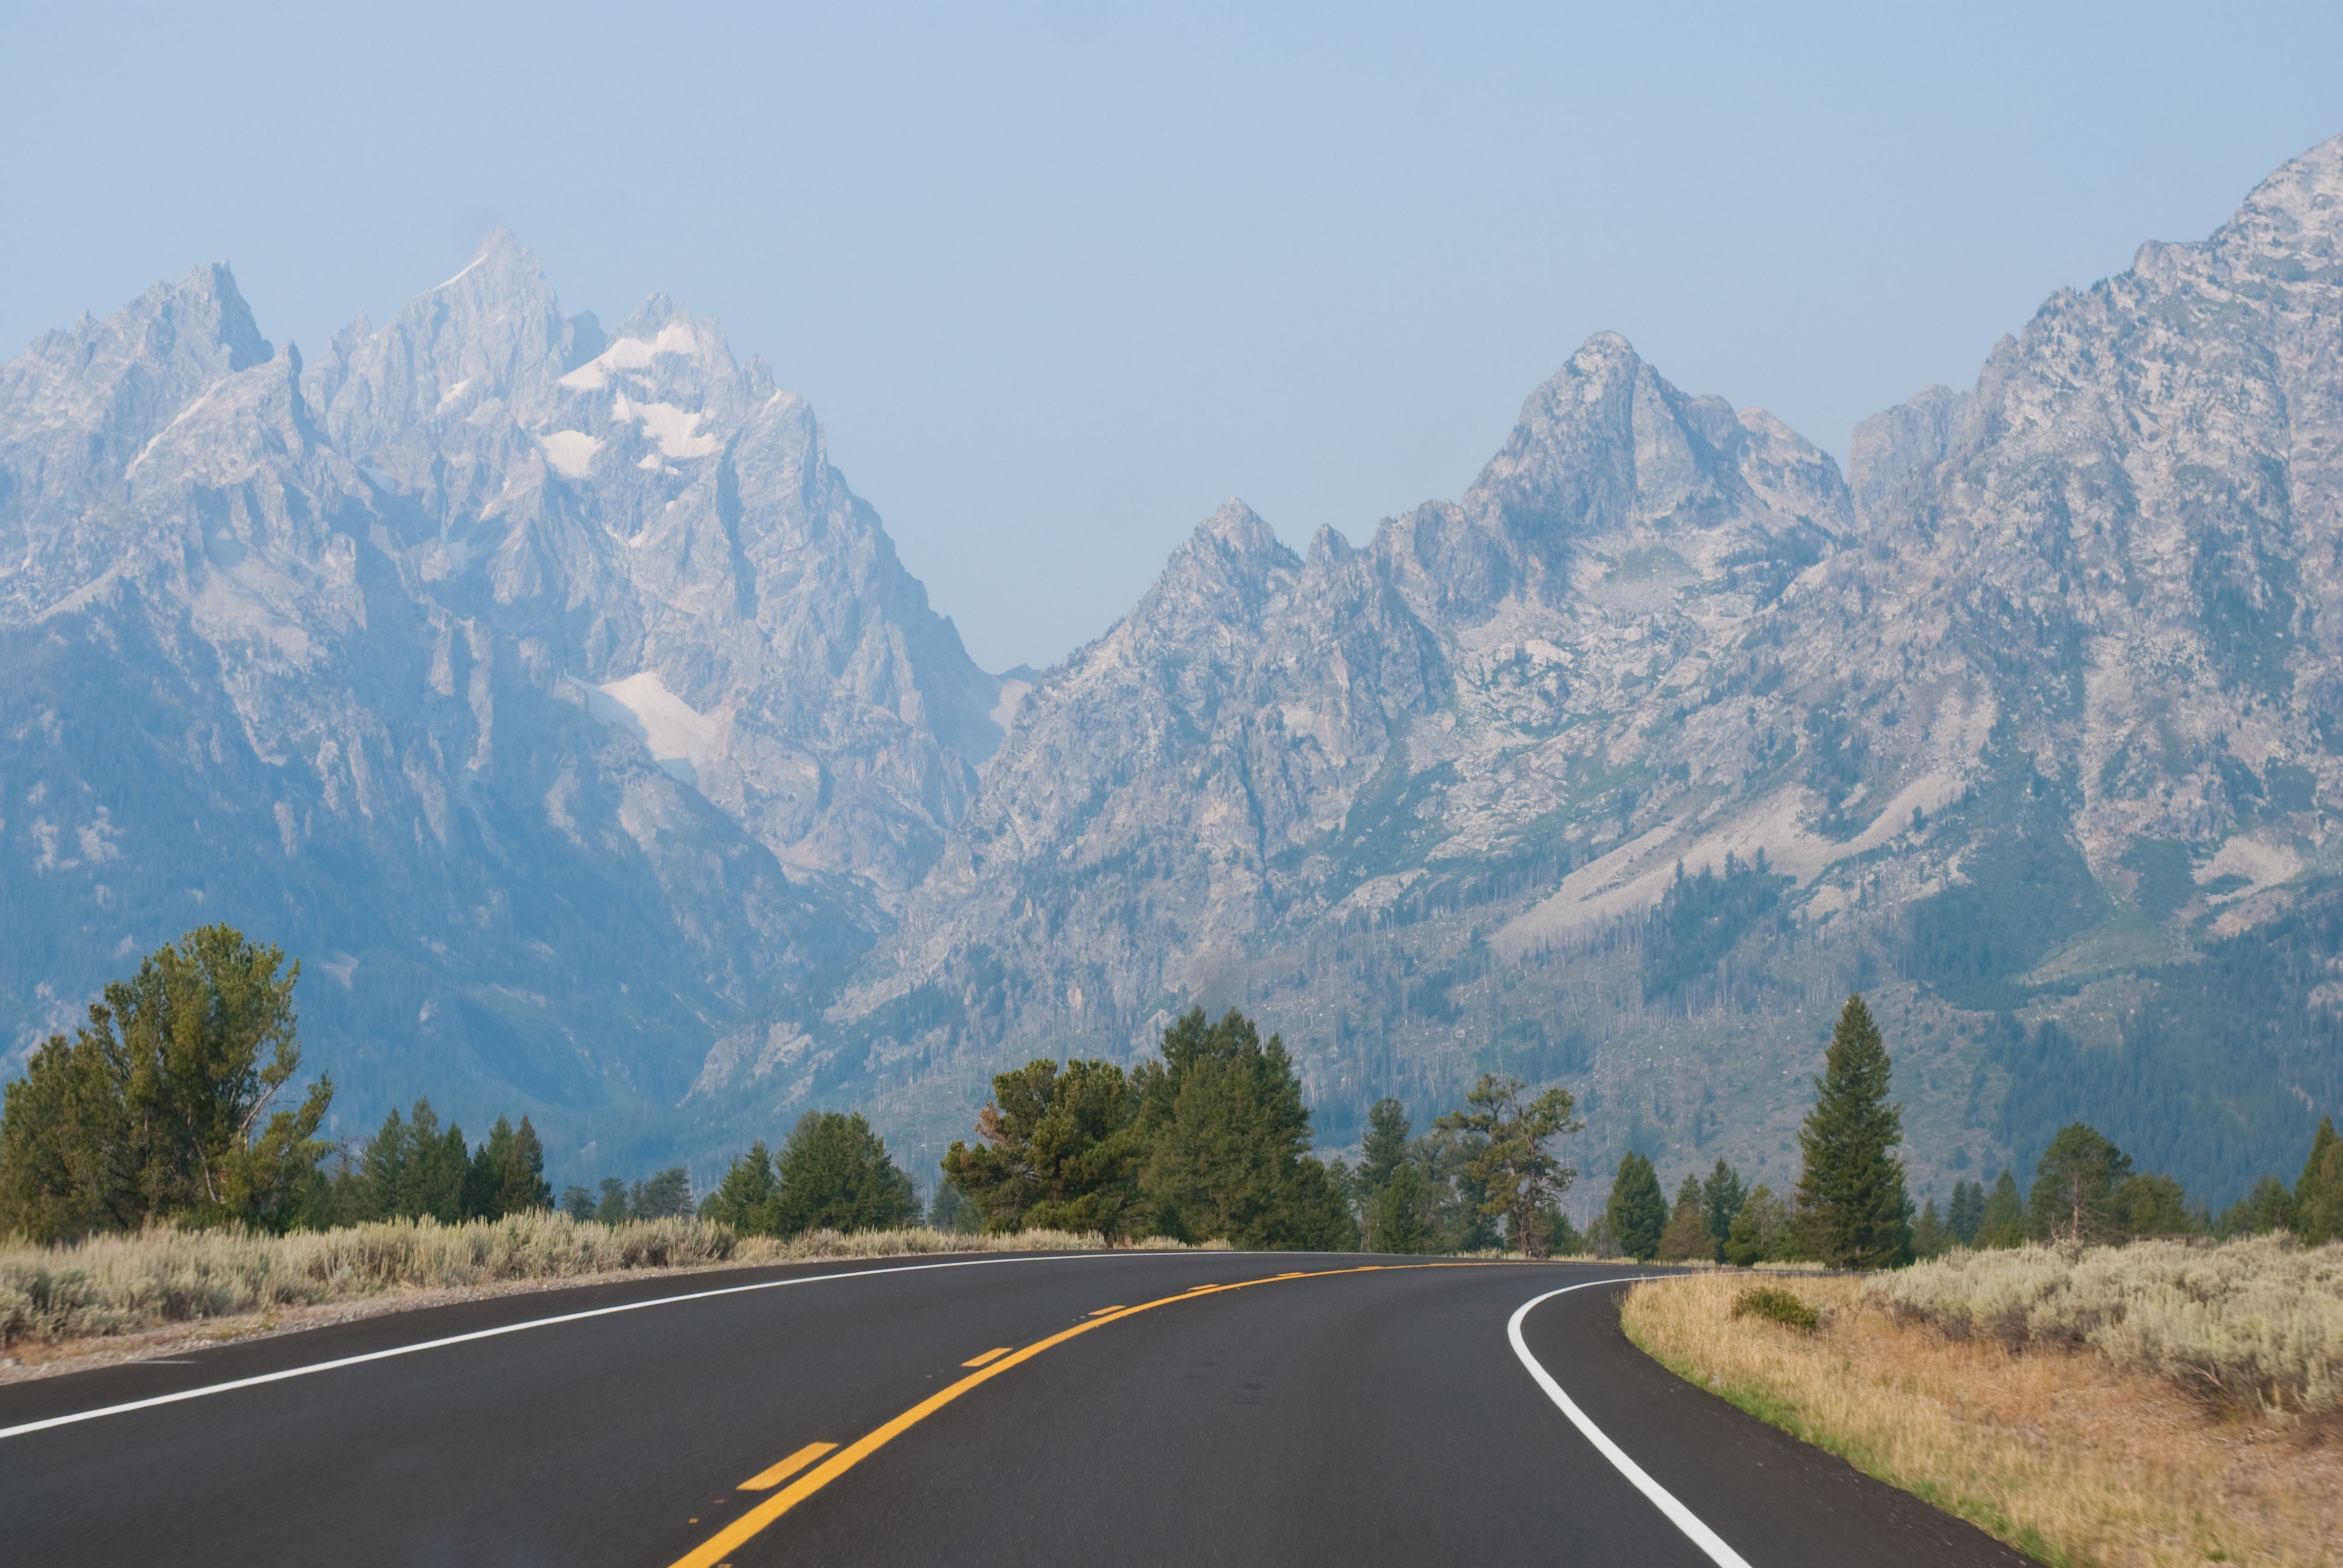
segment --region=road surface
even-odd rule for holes
[[[1745,1415],[1644,1359],[1617,1331],[1618,1269],[1301,1254],[1128,1253],[786,1266],[629,1282],[413,1312],[174,1358],[0,1387],[0,1559],[11,1564],[685,1564],[1426,1563],[1972,1565],[2025,1562],[1979,1533]]]

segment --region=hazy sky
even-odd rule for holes
[[[313,349],[361,308],[377,318],[457,269],[498,221],[537,248],[567,303],[615,325],[654,288],[726,322],[736,354],[759,353],[818,409],[836,459],[985,665],[1051,662],[1122,613],[1185,532],[1225,496],[1241,494],[1295,543],[1325,522],[1361,540],[1382,517],[1462,489],[1503,438],[1522,398],[1594,330],[1618,329],[1679,386],[1768,407],[1843,457],[1852,423],[1934,379],[1965,387],[1998,334],[2019,327],[2048,292],[2122,270],[2140,240],[2201,238],[2271,166],[2343,128],[2343,5],[1365,6],[437,5],[13,7],[0,22],[0,353],[214,257],[230,260],[267,334]]]

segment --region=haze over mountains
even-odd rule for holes
[[[2328,819],[2343,781],[2343,138],[2283,166],[2205,244],[2146,246],[2124,276],[2052,297],[1965,394],[1932,387],[1858,429],[1848,471],[1766,414],[1678,390],[1611,333],[1572,354],[1466,494],[1294,553],[1238,500],[1212,516],[1109,634],[1040,675],[982,672],[826,457],[812,412],[705,319],[656,297],[615,332],[564,312],[533,257],[507,234],[378,329],[361,319],[308,363],[266,342],[223,266],[45,338],[0,371],[0,985],[12,1053],[71,1023],[99,983],[190,924],[222,918],[305,959],[303,1030],[350,1133],[420,1092],[463,1121],[528,1111],[567,1176],[717,1152],[818,1105],[859,1105],[913,1151],[961,1133],[992,1071],[1043,1053],[1137,1057],[1180,1009],[1240,1005],[1286,1036],[1332,1144],[1385,1092],[1433,1110],[1491,1067],[1584,1091],[1583,1166],[1638,1146],[1669,1170],[1721,1154],[1780,1186],[1831,1016],[1850,986],[1871,993],[1896,1052],[1916,1191],[2018,1161],[2077,1115],[2217,1201],[2288,1156],[2343,1099],[2343,853]]]

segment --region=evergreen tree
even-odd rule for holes
[[[2009,1249],[2020,1246],[2027,1240],[2026,1212],[2012,1173],[2006,1168],[2000,1172],[1991,1194],[1985,1200],[1980,1211],[1978,1227],[1973,1238],[1973,1244],[1981,1250]]]
[[[363,1147],[350,1205],[360,1220],[383,1220],[400,1215],[408,1162],[408,1141],[407,1124],[395,1106],[377,1132]]]
[[[1952,1234],[1940,1219],[1932,1197],[1925,1203],[1920,1216],[1912,1231],[1912,1251],[1919,1259],[1931,1259],[1941,1256],[1952,1244]]]
[[[2338,1138],[2330,1118],[2322,1116],[2293,1196],[2292,1229],[2297,1236],[2307,1245],[2316,1245],[2343,1238],[2343,1138]]]
[[[1621,1255],[1615,1239],[1611,1230],[1607,1212],[1598,1211],[1591,1221],[1584,1237],[1585,1250],[1589,1255],[1600,1259]]]
[[[700,1204],[700,1218],[728,1226],[741,1235],[776,1234],[779,1221],[774,1202],[779,1186],[765,1142],[758,1139],[747,1152],[732,1161],[719,1186]]]
[[[689,1174],[684,1166],[669,1167],[635,1183],[628,1196],[628,1206],[632,1217],[638,1220],[689,1216],[695,1210]]]
[[[1541,1218],[1541,1224],[1547,1239],[1548,1255],[1558,1257],[1585,1256],[1589,1250],[1587,1241],[1556,1202],[1549,1202]]]
[[[1432,1236],[1425,1211],[1431,1195],[1421,1170],[1413,1161],[1403,1160],[1373,1194],[1365,1243],[1367,1251],[1382,1253],[1419,1253],[1431,1250]]]
[[[1658,1242],[1656,1256],[1661,1261],[1678,1262],[1710,1260],[1715,1242],[1709,1227],[1700,1179],[1688,1173],[1680,1187],[1668,1223]]]
[[[1135,1075],[1141,1104],[1138,1125],[1149,1146],[1138,1185],[1153,1231],[1191,1241],[1222,1238],[1239,1247],[1330,1249],[1358,1238],[1324,1165],[1308,1158],[1310,1114],[1280,1037],[1262,1042],[1252,1021],[1232,1010],[1215,1024],[1197,1007],[1164,1030],[1161,1060],[1142,1064]]]
[[[1584,1124],[1574,1118],[1574,1101],[1569,1091],[1555,1086],[1525,1101],[1521,1096],[1525,1085],[1520,1080],[1485,1072],[1467,1098],[1468,1109],[1439,1118],[1440,1128],[1487,1140],[1466,1171],[1483,1189],[1482,1211],[1492,1218],[1507,1217],[1513,1247],[1528,1257],[1545,1256],[1549,1245],[1541,1227],[1541,1214],[1575,1181],[1576,1170],[1564,1166],[1545,1146],[1551,1139],[1578,1131]]]
[[[1411,1155],[1423,1177],[1429,1195],[1430,1251],[1470,1253],[1497,1249],[1503,1240],[1494,1218],[1486,1211],[1487,1189],[1475,1173],[1483,1168],[1488,1139],[1479,1132],[1438,1126],[1411,1145]]]
[[[2265,1175],[2257,1181],[2249,1192],[2223,1217],[2219,1229],[2224,1237],[2242,1237],[2266,1233],[2292,1228],[2292,1199],[2285,1185],[2275,1177]]]
[[[1621,1159],[1604,1212],[1613,1242],[1621,1254],[1645,1262],[1655,1255],[1669,1219],[1669,1210],[1650,1161],[1632,1150]]]
[[[939,1181],[929,1210],[928,1223],[931,1229],[949,1234],[971,1234],[980,1228],[981,1219],[975,1207],[949,1179]]]
[[[553,1201],[551,1189],[543,1178],[544,1156],[542,1145],[526,1114],[517,1131],[500,1115],[486,1141],[473,1155],[465,1207],[472,1217],[490,1219],[551,1209]]]
[[[2077,1121],[2059,1131],[2041,1157],[2028,1196],[2028,1228],[2033,1237],[2070,1246],[2119,1241],[2125,1232],[2115,1201],[2116,1190],[2130,1175],[2132,1160],[2096,1130]]]
[[[631,1218],[626,1184],[618,1177],[605,1177],[599,1183],[599,1200],[593,1216],[597,1221],[607,1226],[615,1226],[624,1223]]]
[[[1788,1253],[1791,1228],[1785,1208],[1766,1185],[1761,1183],[1751,1191],[1729,1230],[1725,1250],[1725,1261],[1739,1267],[1748,1267],[1761,1261],[1779,1261]]]
[[[861,1115],[809,1111],[802,1116],[775,1163],[779,1190],[773,1203],[776,1233],[787,1237],[818,1228],[847,1232],[898,1229],[917,1221],[920,1208],[913,1181],[892,1162],[883,1143]]]
[[[399,1218],[432,1218],[447,1224],[467,1218],[466,1190],[471,1161],[460,1127],[451,1123],[443,1131],[427,1099],[418,1099],[410,1113],[406,1132],[405,1165],[397,1205],[389,1213]]]
[[[148,956],[130,981],[110,983],[73,1041],[53,1035],[0,1100],[0,1228],[39,1241],[59,1240],[156,1219],[284,1228],[297,1217],[298,1203],[328,1145],[316,1137],[332,1094],[330,1081],[320,1078],[297,1110],[272,1110],[300,1065],[293,994],[300,966],[287,968],[280,949],[256,946],[226,925],[203,927]]]
[[[1100,1232],[1111,1241],[1129,1235],[1137,1191],[1137,1168],[1147,1149],[1136,1120],[1140,1099],[1120,1066],[1100,1060],[1040,1061],[993,1078],[994,1097],[977,1118],[978,1144],[956,1141],[941,1161],[946,1179],[974,1205],[988,1233],[1011,1233],[1030,1226]]]
[[[1957,1180],[1949,1205],[1946,1223],[1951,1238],[1960,1245],[1966,1246],[1975,1242],[1984,1214],[1986,1197],[1982,1183]]]
[[[1909,1209],[1901,1164],[1890,1152],[1901,1141],[1901,1106],[1888,1101],[1890,1062],[1878,1030],[1859,994],[1848,997],[1826,1055],[1825,1072],[1815,1079],[1817,1099],[1799,1135],[1804,1163],[1798,1187],[1798,1204],[1808,1247],[1820,1261],[1840,1267],[1882,1268],[1909,1260]]]
[[[1370,1109],[1357,1177],[1363,1201],[1370,1203],[1400,1168],[1408,1163],[1412,1127],[1401,1101],[1389,1097],[1377,1101]]]
[[[592,1191],[581,1185],[572,1183],[566,1188],[561,1199],[560,1207],[572,1220],[580,1222],[594,1221],[597,1217],[597,1198]]]
[[[1703,1185],[1703,1199],[1715,1246],[1715,1258],[1722,1260],[1725,1242],[1746,1197],[1746,1191],[1736,1171],[1721,1156]]]
[[[2188,1234],[2200,1229],[2197,1218],[2189,1211],[2179,1181],[2165,1174],[2141,1173],[2127,1177],[2115,1190],[2111,1205],[2119,1232],[2126,1237]]]

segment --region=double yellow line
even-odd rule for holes
[[[1431,1268],[1504,1266],[1501,1264],[1452,1261],[1402,1265],[1369,1265],[1311,1271],[1296,1271],[1227,1284],[1209,1284],[1134,1306],[1105,1309],[1087,1320],[1025,1347],[987,1359],[979,1370],[940,1391],[828,1457],[673,1564],[671,1568],[718,1568],[728,1554],[909,1429],[984,1382],[1068,1341],[1108,1324],[1166,1305],[1262,1284],[1365,1272]],[[752,1485],[788,1475],[832,1445],[809,1444],[755,1479]]]

